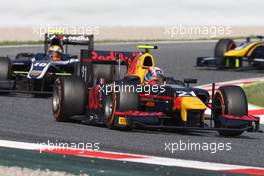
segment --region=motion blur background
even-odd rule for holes
[[[260,0],[223,0],[219,1],[205,0],[124,0],[95,0],[91,1],[77,0],[55,0],[51,1],[45,0],[9,0],[5,1],[0,1],[0,40],[23,40],[27,39],[30,40],[33,26],[45,26],[49,25],[64,26],[100,26],[101,33],[98,37],[102,39],[109,37],[122,39],[122,34],[124,39],[132,35],[134,39],[146,36],[155,39],[167,38],[164,35],[164,26],[187,25],[192,26],[196,25],[203,26],[201,25],[233,26],[232,35],[236,36],[254,34],[260,33],[264,28],[262,17],[264,16],[264,1]],[[11,31],[9,36],[2,34],[7,31]],[[153,29],[151,34],[147,34],[151,27]],[[23,37],[19,37],[18,34],[23,34]],[[200,38],[195,35],[191,38]],[[201,38],[209,38],[204,36]],[[185,38],[179,36],[178,38]]]

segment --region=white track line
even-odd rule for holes
[[[158,157],[145,155],[141,155],[126,153],[121,153],[105,151],[95,151],[102,154],[113,155],[127,155],[131,156],[127,158],[112,159],[110,160],[126,161],[140,163],[159,165],[167,166],[180,167],[198,169],[208,170],[215,171],[236,170],[239,169],[255,169],[264,171],[264,168],[258,167],[245,166],[229,164],[225,164],[209,162],[196,161],[192,160],[177,159],[164,157]],[[0,147],[16,149],[33,150],[35,150],[39,149],[40,145],[38,144],[22,142],[18,142],[5,140],[0,140]],[[89,157],[96,158],[92,155],[85,155],[83,154],[78,156],[87,157]],[[100,157],[95,157],[97,158],[106,159],[110,159],[103,156],[101,154]],[[50,149],[54,147],[55,146],[51,146],[45,145],[47,146],[45,147]],[[51,153],[55,153],[57,152],[53,152]],[[60,152],[60,154],[64,154],[62,153]],[[42,148],[43,150],[43,145]],[[134,156],[135,158],[132,157]]]

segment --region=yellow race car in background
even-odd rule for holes
[[[214,57],[198,57],[197,60],[197,66],[200,67],[216,67],[220,69],[229,68],[240,68],[244,66],[250,66],[258,68],[264,67],[264,41],[262,41],[263,37],[264,36],[257,36],[253,37],[249,37],[244,41],[240,44],[238,45],[231,39],[221,39],[217,42],[215,46]],[[258,41],[251,41],[251,39],[258,39]]]

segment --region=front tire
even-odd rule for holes
[[[56,120],[57,121],[67,121],[69,120],[71,116],[77,115],[81,115],[85,114],[85,107],[87,100],[85,85],[84,81],[79,77],[73,76],[67,76],[65,77],[60,77],[55,81],[55,85],[53,94],[52,103],[53,113]]]
[[[245,93],[241,87],[232,85],[228,85],[230,86],[224,86],[220,87],[214,97],[214,105],[213,105],[215,109],[214,115],[214,119],[215,127],[218,128],[224,128],[225,124],[220,120],[220,116],[223,115],[230,115],[239,116],[248,115],[248,106],[247,99]],[[244,131],[218,131],[220,135],[227,136],[237,136],[241,135]],[[247,126],[246,121],[245,124],[240,124],[243,125]],[[234,127],[237,128],[237,126]]]
[[[225,58],[224,54],[228,51],[232,50],[232,49],[236,48],[236,43],[231,39],[221,39],[216,43],[215,48],[214,54],[216,59],[217,59],[217,65],[219,69],[221,69],[225,67]]]

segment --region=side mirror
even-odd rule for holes
[[[197,83],[197,79],[184,79],[184,82],[187,86],[188,88],[190,84],[196,84]]]
[[[257,35],[256,38],[260,40],[262,40],[264,37],[264,36],[261,35]]]

